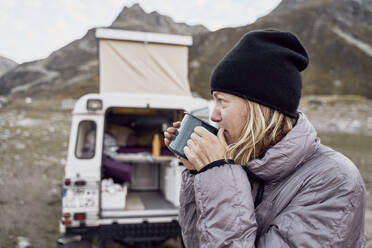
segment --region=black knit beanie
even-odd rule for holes
[[[306,68],[309,62],[308,54],[298,39],[292,33],[274,30],[259,30],[246,33],[240,40],[217,65],[211,77],[211,92],[218,91],[229,93],[252,101],[266,106],[279,111],[290,117],[297,118],[297,110],[301,96],[302,82],[300,72]]]

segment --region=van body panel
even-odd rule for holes
[[[154,94],[130,94],[108,93],[102,93],[100,94],[87,94],[81,97],[76,103],[73,112],[75,114],[104,114],[109,108],[116,107],[142,108],[157,109],[183,109],[187,112],[191,112],[198,109],[204,108],[208,106],[208,102],[204,99],[200,98],[185,96],[174,96]],[[87,111],[87,101],[90,99],[98,99],[102,100],[103,104],[102,110],[94,111]]]

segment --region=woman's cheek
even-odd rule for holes
[[[226,109],[222,107],[220,108],[221,118],[222,120],[226,120],[224,119],[226,114]]]

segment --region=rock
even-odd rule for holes
[[[32,246],[28,238],[27,237],[23,237],[19,236],[21,237],[17,237],[17,246],[15,247],[20,248],[31,248]]]
[[[28,104],[32,103],[32,98],[28,97],[25,98],[25,103]]]
[[[16,143],[15,146],[15,148],[21,150],[26,148],[26,146],[22,143]]]

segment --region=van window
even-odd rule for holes
[[[78,132],[77,142],[76,145],[75,156],[80,159],[88,159],[93,158],[95,154],[96,134],[96,123],[93,121],[88,120],[84,120],[79,123]]]

